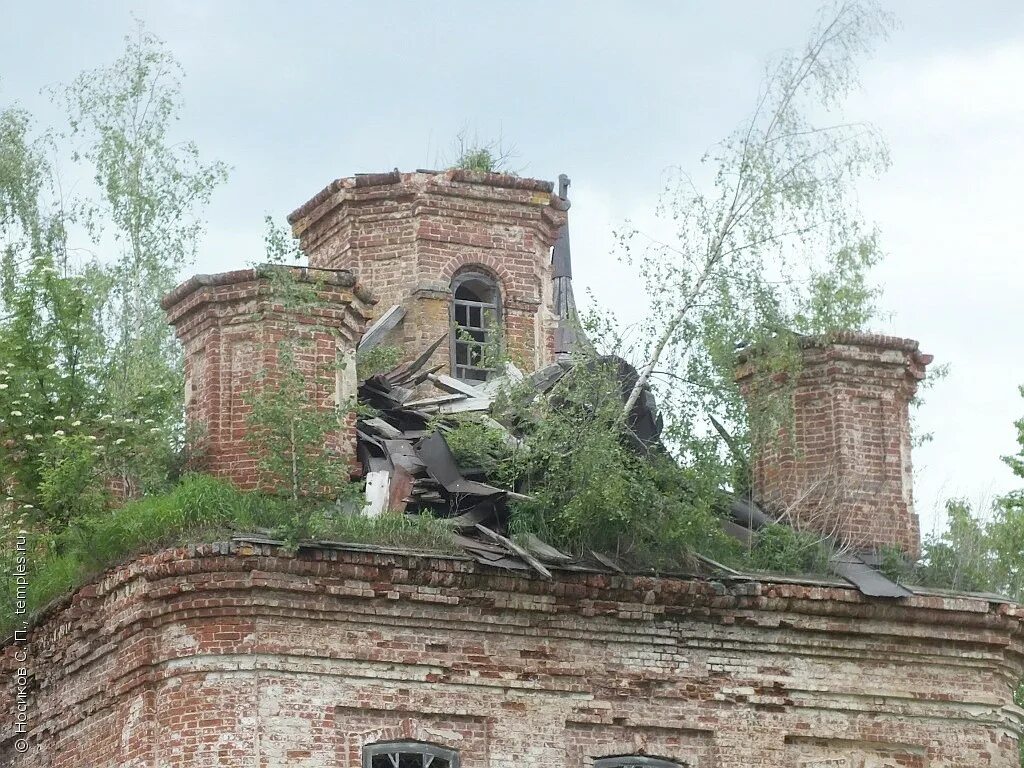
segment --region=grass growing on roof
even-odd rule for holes
[[[293,545],[304,538],[354,543],[368,543],[439,552],[455,552],[450,529],[435,517],[388,514],[375,518],[321,509],[308,516],[296,515],[295,505],[287,499],[261,494],[241,492],[223,480],[203,475],[188,475],[170,492],[133,501],[118,509],[79,518],[55,537],[28,533],[28,591],[24,614],[16,614],[16,586],[11,553],[0,566],[3,589],[0,606],[0,636],[9,636],[17,622],[31,616],[53,600],[93,580],[105,570],[136,555],[183,544],[206,541],[240,532],[266,532]],[[297,520],[306,519],[305,530],[297,528]]]

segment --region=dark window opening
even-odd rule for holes
[[[501,298],[497,283],[489,276],[476,272],[467,272],[456,277],[452,284],[453,293],[452,316],[454,334],[452,344],[452,370],[455,378],[468,381],[486,381],[495,370],[495,360],[500,342],[500,316]]]
[[[456,751],[425,742],[409,741],[397,741],[393,742],[382,742],[368,745],[363,748],[363,768],[459,768],[459,759]]]

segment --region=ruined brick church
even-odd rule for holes
[[[995,595],[948,593],[892,584],[871,570],[871,554],[891,546],[916,557],[920,539],[912,499],[908,403],[930,360],[912,340],[850,333],[827,342],[809,342],[794,396],[793,442],[762,450],[753,463],[756,501],[813,519],[849,546],[833,577],[805,579],[720,569],[691,576],[657,576],[595,566],[474,554],[441,554],[322,541],[294,551],[255,536],[159,551],[116,567],[39,616],[27,644],[5,643],[0,710],[14,712],[16,675],[29,680],[27,729],[16,733],[13,716],[0,723],[0,766],[23,768],[303,767],[308,768],[564,768],[961,768],[1017,766],[1021,716],[1011,694],[1023,674],[1021,608]],[[504,175],[451,170],[363,175],[334,181],[289,216],[325,300],[315,319],[291,314],[267,299],[260,273],[250,270],[193,277],[164,301],[185,353],[187,417],[205,428],[207,469],[247,488],[256,485],[256,465],[245,444],[244,393],[274,361],[269,342],[307,326],[316,358],[350,360],[368,338],[388,338],[455,391],[431,407],[455,406],[460,385],[472,396],[495,372],[480,351],[496,331],[525,376],[547,370],[573,349],[575,334],[566,185]],[[332,387],[310,395],[339,402],[356,394],[355,365],[344,365]],[[350,420],[342,428],[338,446],[356,464],[372,460],[357,449],[357,425]],[[408,492],[396,470],[381,493],[392,502]],[[754,358],[740,361],[738,381],[748,388]]]

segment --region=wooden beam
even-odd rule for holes
[[[450,393],[455,393],[464,394],[473,397],[480,397],[482,394],[481,390],[476,387],[449,376],[442,374],[430,374],[427,378],[438,388]]]
[[[531,567],[546,579],[553,579],[552,574],[541,562],[526,550],[509,539],[482,525],[478,524],[475,527],[478,531],[502,546],[505,547],[520,557]]]
[[[429,407],[466,399],[464,395],[458,394],[447,394],[406,402],[403,406],[411,409]]]
[[[356,349],[361,352],[371,349],[379,344],[390,330],[396,327],[406,314],[405,308],[400,305],[395,305],[390,308],[366,329]]]
[[[440,404],[436,406],[438,412],[449,414],[468,412],[483,412],[488,411],[492,403],[491,398],[479,397],[472,397]]]

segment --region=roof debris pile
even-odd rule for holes
[[[528,496],[488,483],[478,470],[462,470],[443,435],[449,427],[440,419],[446,415],[471,414],[506,435],[510,445],[520,440],[508,429],[488,415],[496,399],[510,384],[525,384],[539,396],[546,395],[570,368],[572,364],[553,364],[526,378],[513,364],[507,364],[503,375],[476,387],[438,372],[441,367],[425,368],[428,359],[447,337],[442,336],[413,361],[359,382],[359,402],[376,413],[358,419],[358,456],[365,470],[367,488],[365,514],[378,515],[385,512],[428,513],[448,520],[456,533],[456,543],[484,564],[520,570],[532,569],[549,578],[551,574],[541,561],[565,567],[580,562],[530,535],[524,548],[498,532],[506,529],[509,501],[528,500]]]
[[[635,382],[636,372],[626,361],[611,357],[585,358],[586,363],[564,359],[527,376],[507,362],[501,375],[480,384],[470,384],[441,373],[442,366],[427,366],[435,350],[447,340],[444,334],[413,360],[359,382],[359,404],[368,412],[357,420],[357,453],[366,474],[366,503],[362,513],[373,516],[386,513],[429,514],[451,523],[457,545],[483,564],[515,570],[532,571],[550,579],[550,568],[626,572],[615,556],[591,550],[581,555],[565,553],[531,533],[514,540],[508,535],[510,502],[529,502],[530,496],[500,485],[478,468],[460,465],[445,435],[451,433],[453,421],[469,416],[501,434],[511,447],[522,447],[522,431],[496,412],[495,404],[512,393],[528,407],[536,398],[558,398],[558,384],[578,365],[611,365],[621,387],[623,403]],[[830,563],[831,570],[869,596],[906,597],[910,592],[885,578],[857,555],[838,548]],[[660,449],[661,421],[652,392],[646,391],[631,411],[626,432],[631,448],[639,454]],[[747,499],[735,498],[721,517],[722,531],[748,545],[759,529],[776,522]],[[693,576],[743,578],[745,574],[692,552]],[[371,326],[360,349],[377,344],[382,335]],[[401,313],[393,309],[381,317],[390,320]]]

